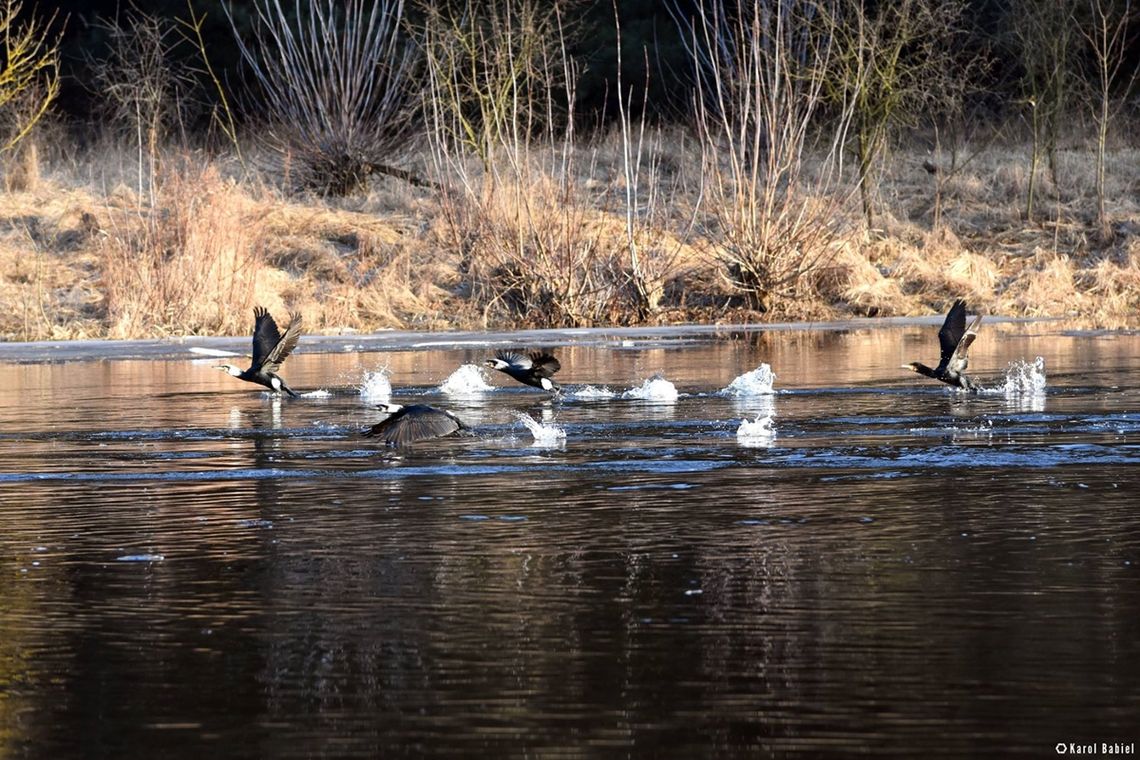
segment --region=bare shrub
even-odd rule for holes
[[[288,13],[279,0],[255,0],[253,40],[244,42],[228,7],[230,25],[255,82],[249,93],[250,114],[268,123],[258,135],[278,160],[277,170],[292,172],[297,185],[330,195],[344,195],[362,190],[370,173],[386,173],[415,182],[417,177],[391,165],[394,156],[416,134],[416,81],[412,74],[417,58],[416,49],[401,34],[404,0],[379,0],[373,4],[363,0],[295,2]]]
[[[574,73],[562,45],[564,32],[556,4],[544,4],[534,0],[506,0],[490,3],[468,0],[448,4],[422,0],[417,5],[425,18],[419,30],[430,82],[427,110],[432,114],[432,128],[443,132],[437,139],[477,156],[489,172],[492,152],[499,146],[528,140],[543,128],[551,128],[559,110],[563,116],[567,110],[556,105]]]
[[[825,3],[808,0],[780,3],[753,0],[737,7],[723,0],[701,0],[692,19],[680,19],[694,62],[696,131],[703,155],[702,173],[706,231],[712,241],[712,254],[733,291],[742,295],[750,308],[765,313],[780,304],[786,307],[812,283],[806,275],[831,261],[841,232],[850,191],[841,184],[841,150],[851,118],[853,97],[829,114],[827,128],[821,122],[834,30],[821,23],[835,13]]]
[[[663,299],[666,279],[677,274],[683,242],[670,249],[662,247],[660,231],[669,227],[672,221],[670,209],[675,204],[663,202],[663,190],[668,190],[669,182],[661,170],[662,134],[660,129],[647,130],[645,100],[641,105],[641,118],[635,121],[631,115],[633,87],[626,87],[623,79],[621,23],[617,4],[614,0],[617,59],[618,119],[621,142],[621,155],[629,284],[639,320],[647,318],[659,308]],[[643,61],[646,79],[642,86],[643,99],[649,91],[649,70],[648,51],[644,51]],[[684,158],[685,144],[682,140],[674,147],[680,155],[674,157],[679,160]],[[683,232],[686,239],[693,229],[690,223]]]

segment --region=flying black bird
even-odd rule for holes
[[[424,404],[415,404],[404,406],[397,404],[378,404],[380,409],[389,413],[389,417],[365,431],[364,436],[382,438],[386,444],[393,446],[405,446],[423,440],[446,436],[469,429],[460,419],[450,412]]]
[[[964,373],[968,366],[967,351],[976,337],[978,327],[982,319],[981,314],[975,317],[967,330],[966,325],[966,305],[964,300],[958,298],[951,308],[938,334],[941,352],[940,363],[933,369],[921,363],[913,362],[901,366],[915,372],[965,390],[975,392],[981,388]]]
[[[298,312],[290,312],[290,321],[282,338],[273,318],[264,307],[254,307],[255,321],[253,336],[252,366],[245,370],[230,364],[225,364],[215,367],[234,377],[264,386],[276,392],[284,391],[294,398],[298,396],[278,374],[281,365],[296,347],[300,336],[302,319]]]
[[[560,362],[552,355],[546,352],[535,352],[523,353],[512,351],[497,351],[494,359],[485,359],[485,366],[501,371],[521,383],[548,391],[557,392],[560,386],[551,379],[554,374],[560,370]]]

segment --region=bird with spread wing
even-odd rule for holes
[[[283,391],[294,397],[298,396],[279,375],[281,365],[297,346],[301,332],[302,318],[298,312],[290,312],[290,321],[282,337],[274,319],[264,307],[259,306],[254,308],[255,324],[253,332],[252,359],[250,367],[246,371],[228,363],[215,367],[236,378],[261,385],[279,393]]]
[[[967,329],[966,324],[967,307],[964,300],[958,299],[953,304],[938,334],[941,352],[939,364],[934,369],[916,361],[901,366],[906,369],[967,391],[977,392],[981,387],[965,374],[968,364],[967,351],[976,337],[982,316],[977,314]]]

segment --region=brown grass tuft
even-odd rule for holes
[[[102,285],[109,336],[130,337],[146,329],[167,333],[239,333],[248,329],[249,311],[257,302],[279,311],[285,308],[271,288],[263,288],[259,219],[234,183],[221,178],[216,169],[182,163],[162,176],[155,193],[157,207],[133,209],[109,207],[108,234],[102,245]]]

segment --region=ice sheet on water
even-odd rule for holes
[[[624,392],[621,397],[628,399],[636,399],[658,401],[675,401],[679,395],[673,383],[669,381],[660,375],[656,375],[644,381],[641,386],[633,388]]]
[[[558,446],[566,441],[566,433],[564,429],[552,423],[541,423],[524,413],[516,413],[517,419],[525,425],[532,435],[536,446]]]
[[[774,388],[775,374],[767,363],[761,363],[756,369],[738,376],[730,384],[720,391],[721,395],[742,396],[769,395],[775,393]]]
[[[367,404],[377,404],[386,403],[390,400],[392,393],[392,388],[387,369],[383,368],[366,372],[359,387],[359,394],[362,401]]]
[[[771,446],[776,437],[776,432],[773,426],[773,417],[761,415],[754,420],[743,419],[737,430],[737,438],[739,443],[744,446],[765,447]]]
[[[229,357],[240,356],[240,354],[232,351],[195,346],[187,348],[190,353],[197,354],[206,357]]]
[[[488,391],[493,390],[493,386],[489,384],[481,367],[474,364],[464,364],[454,371],[440,386],[439,391],[450,396],[467,396],[478,395]]]

